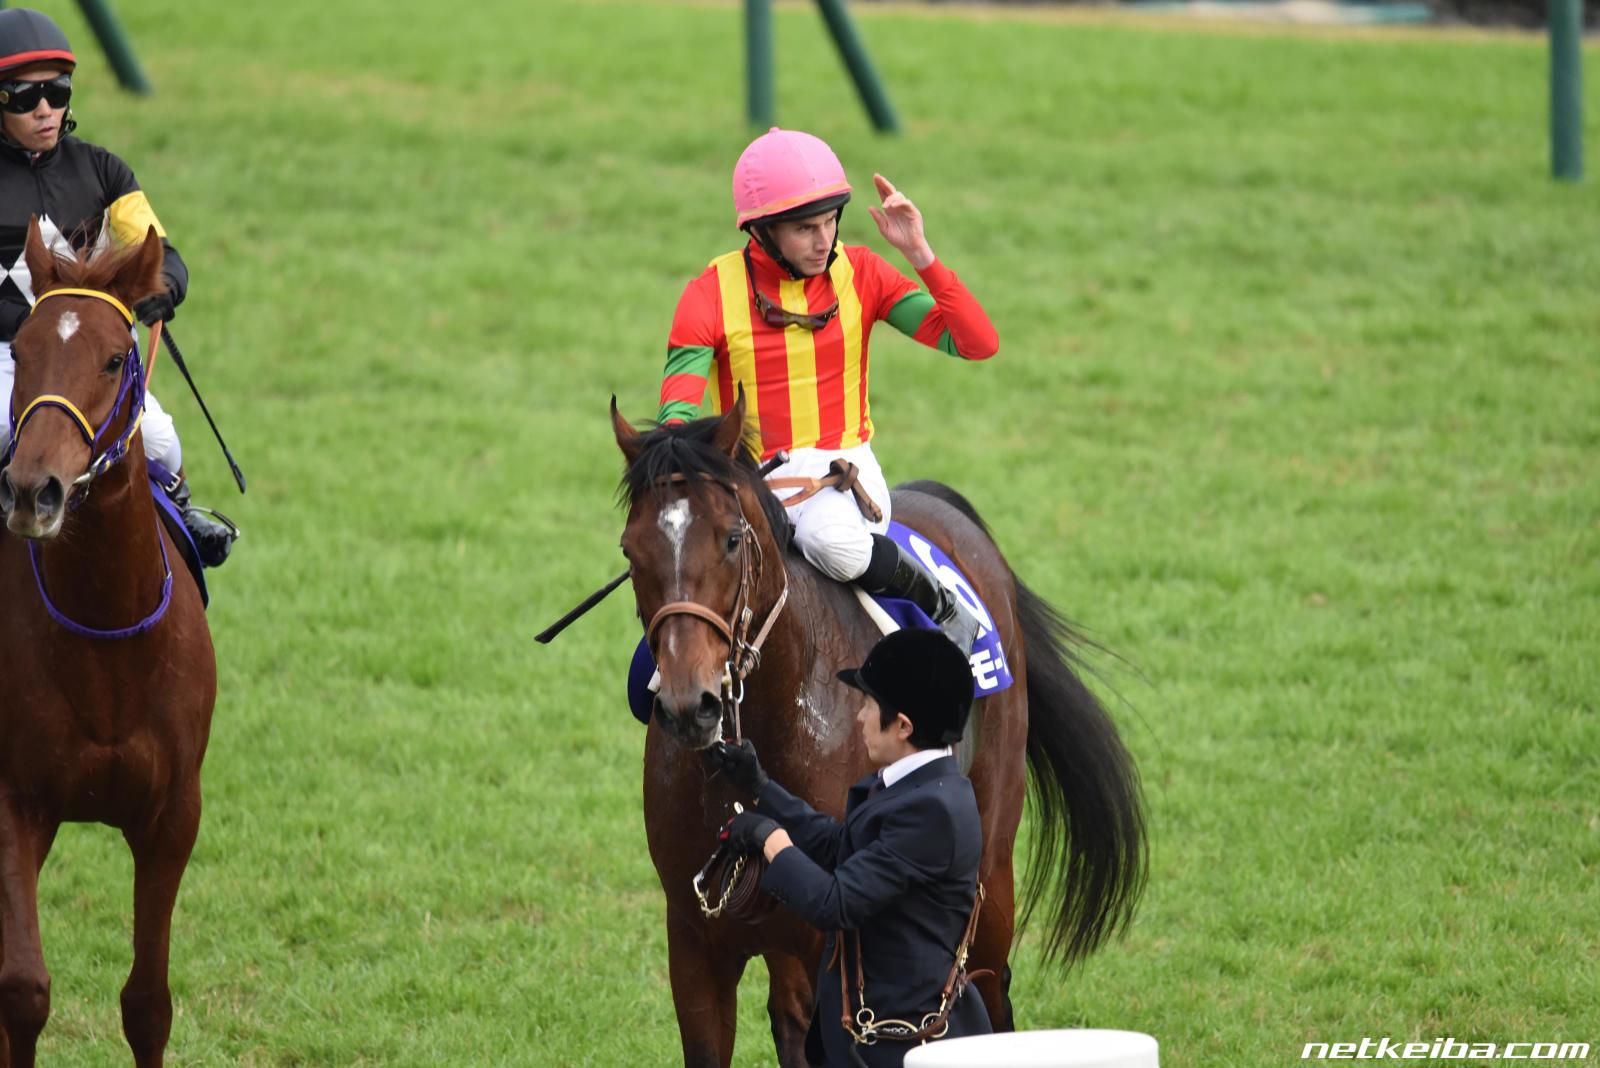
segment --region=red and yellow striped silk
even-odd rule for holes
[[[797,325],[778,329],[756,319],[741,251],[727,254],[713,261],[720,296],[727,358],[717,361],[716,387],[712,394],[713,411],[723,412],[735,402],[739,386],[744,388],[748,419],[760,429],[765,453],[808,447],[843,449],[866,442],[872,435],[868,398],[862,310],[850,258],[841,251],[828,272],[829,286],[785,278],[776,281],[777,299],[787,311],[815,314],[825,311],[837,297],[840,312],[821,330],[813,332]]]
[[[748,249],[755,281],[764,295],[796,313],[822,314],[838,300],[838,314],[817,332],[800,326],[774,327],[760,320],[741,249],[718,257],[686,288],[673,323],[661,393],[661,421],[694,417],[710,380],[713,411],[727,411],[743,387],[749,424],[759,429],[764,456],[798,448],[846,449],[869,441],[873,435],[868,386],[870,330],[881,318],[927,345],[953,352],[961,340],[994,330],[973,297],[939,264],[938,302],[864,246],[840,246],[827,273],[802,280],[792,279],[753,242]],[[956,353],[970,359],[987,357],[994,349],[981,339]],[[980,323],[982,330],[961,329],[955,344],[948,337],[956,323]]]

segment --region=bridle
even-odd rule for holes
[[[124,458],[141,424],[145,409],[146,377],[140,359],[137,340],[133,339],[125,355],[117,399],[99,428],[93,428],[83,413],[70,399],[58,394],[44,394],[34,398],[17,418],[12,419],[12,435],[0,467],[9,466],[24,427],[34,414],[45,408],[56,408],[66,413],[90,449],[92,458],[85,472],[73,481],[70,488],[84,491],[72,505],[80,504],[92,482]],[[74,288],[56,288],[37,297],[34,307],[53,297],[73,296],[97,299],[114,307],[131,328],[135,317],[123,303],[110,294],[98,290]],[[128,403],[134,414],[124,431],[101,452],[95,452],[101,437],[122,412],[124,403]]]
[[[34,398],[13,421],[11,439],[0,462],[0,470],[10,465],[26,423],[43,408],[56,408],[66,413],[90,449],[91,459],[87,469],[71,483],[70,490],[82,491],[71,494],[66,506],[70,511],[85,502],[92,482],[127,457],[132,440],[138,431],[144,416],[147,379],[135,337],[125,355],[117,399],[100,427],[94,429],[78,406],[65,396],[47,393]],[[51,618],[66,629],[82,637],[116,640],[144,633],[160,622],[170,604],[172,589],[172,571],[157,517],[157,537],[164,573],[160,602],[152,612],[129,627],[108,629],[93,628],[70,619],[55,606],[44,586],[37,543],[30,539],[27,546],[38,591]],[[68,296],[89,297],[113,306],[132,329],[134,316],[125,305],[111,294],[98,290],[63,287],[46,291],[35,300],[35,308],[49,298]],[[101,438],[123,410],[126,402],[130,414],[125,431],[96,453]]]
[[[786,603],[789,591],[786,568],[779,567],[783,580],[782,590],[752,640],[749,635],[754,615],[751,598],[764,571],[764,553],[754,528],[748,521],[737,488],[725,482],[706,476],[731,494],[739,511],[741,542],[739,584],[730,616],[726,618],[711,608],[692,600],[673,601],[660,606],[646,627],[646,642],[654,655],[656,634],[666,619],[681,615],[691,616],[706,623],[728,643],[729,651],[721,681],[721,694],[724,734],[737,741],[742,738],[739,709],[744,697],[744,679],[759,666],[761,649]],[[678,472],[664,479],[669,484],[686,484],[688,477]]]

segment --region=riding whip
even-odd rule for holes
[[[245,493],[246,485],[245,477],[227,446],[192,377],[171,332],[170,324],[165,324],[165,328],[161,331],[161,338],[179,371],[183,375],[223,452],[241,494]]]
[[[629,577],[630,571],[625,571],[590,595],[549,627],[535,636],[535,641],[542,644],[547,644],[571,624],[594,607],[625,581]],[[780,451],[760,467],[759,472],[763,479],[773,470],[789,460],[789,454],[785,451]],[[166,335],[168,339],[170,344],[170,335]]]

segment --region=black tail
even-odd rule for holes
[[[1060,614],[1012,574],[1018,591],[1016,609],[1025,648],[1029,728],[1027,746],[1034,825],[1030,860],[1022,897],[1021,922],[1024,926],[1041,900],[1056,902],[1044,946],[1046,959],[1059,959],[1070,967],[1126,927],[1142,894],[1148,870],[1142,797],[1137,771],[1111,717],[1073,669],[1083,664],[1077,648],[1093,644],[1078,635]],[[987,526],[966,498],[941,483],[922,481],[896,487],[929,494],[955,507],[988,533]]]

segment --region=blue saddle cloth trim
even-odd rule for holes
[[[1010,687],[1013,681],[991,614],[971,583],[940,548],[900,522],[891,520],[886,535],[907,550],[943,585],[959,597],[982,625],[968,655],[974,681],[974,698],[992,695]],[[873,595],[873,600],[903,627],[937,628],[932,620],[912,602],[896,598],[886,598]]]
[[[1014,682],[990,614],[969,581],[939,547],[898,521],[890,521],[887,535],[915,556],[936,579],[959,596],[982,624],[969,656],[973,677],[974,698],[989,696],[1008,688]],[[628,674],[627,692],[631,713],[642,723],[648,724],[653,711],[654,695],[647,687],[657,668],[645,639],[641,639],[634,652]],[[914,603],[905,599],[871,595],[873,600],[902,628],[938,629],[937,625]]]
[[[180,510],[167,494],[163,486],[173,482],[172,473],[155,461],[149,459],[148,464],[152,496],[158,512],[197,585],[204,608],[209,606],[208,590],[198,552],[185,524]]]

